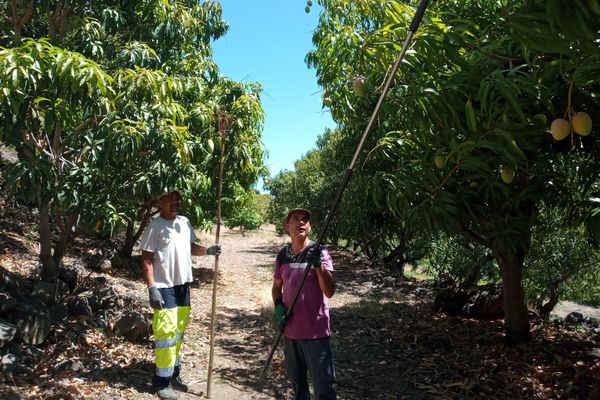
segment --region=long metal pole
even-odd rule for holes
[[[339,205],[343,193],[353,172],[356,163],[363,149],[366,140],[373,126],[401,62],[421,21],[428,4],[430,0],[422,0],[416,12],[410,25],[408,34],[398,57],[393,65],[377,103],[363,134],[350,164],[346,171],[336,194],[333,205],[327,216],[323,227],[314,247],[319,248],[323,242],[330,223]],[[307,276],[312,266],[308,263],[304,271],[302,279],[296,289],[291,303],[288,307],[286,313],[286,319],[290,316],[295,305]],[[275,342],[272,347],[259,378],[259,383],[263,380],[267,369],[271,361],[275,351],[283,334],[283,327],[279,332]]]
[[[210,336],[209,347],[210,345],[207,382],[207,392],[206,397],[211,399],[212,379],[212,374],[214,355],[214,342],[216,319],[217,295],[218,272],[219,260],[219,255],[217,254],[215,258],[213,277],[212,305],[211,314]],[[215,243],[219,244],[221,221],[221,205],[223,181],[225,140],[227,136],[227,132],[221,126],[222,121],[220,115],[219,120],[219,132],[221,137],[220,144],[220,158],[218,184],[217,205],[217,222]]]

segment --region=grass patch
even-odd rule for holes
[[[417,266],[410,266],[410,265],[405,267],[404,272],[405,277],[409,278],[410,279],[414,279],[420,281],[430,281],[435,279],[435,277],[434,276],[429,274]]]

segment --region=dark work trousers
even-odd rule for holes
[[[287,373],[292,383],[295,395],[295,400],[309,400],[310,396],[307,375],[307,370],[310,375],[312,381],[315,394],[317,400],[336,400],[336,393],[333,385],[335,380],[335,374],[329,337],[316,339],[290,339],[284,336],[284,347],[286,367]]]

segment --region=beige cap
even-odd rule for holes
[[[179,189],[175,188],[164,188],[161,192],[158,197],[159,199],[165,196],[175,192],[179,194],[180,198],[181,196],[181,192]]]
[[[292,209],[288,212],[286,217],[284,220],[284,224],[288,222],[291,215],[296,212],[302,212],[306,215],[308,220],[310,220],[311,215],[311,211],[307,209],[303,208],[295,208],[293,209]]]

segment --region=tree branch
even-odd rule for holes
[[[141,236],[144,230],[148,224],[148,222],[153,214],[152,211],[154,203],[155,202],[151,202],[151,203],[147,205],[141,211],[140,209],[140,214],[144,216],[143,217],[139,227],[136,233],[134,234],[133,239],[133,243],[137,242],[137,241]]]
[[[459,224],[460,232],[462,233],[475,242],[487,248],[490,247],[485,239],[485,238],[477,234],[468,228],[464,223],[460,222]]]
[[[472,50],[474,50],[479,52],[483,54],[489,58],[507,62],[522,62],[526,61],[522,58],[517,58],[504,56],[489,52],[473,44],[474,45],[466,45]]]
[[[21,29],[24,24],[30,19],[33,11],[34,0],[30,0],[28,6],[21,18],[18,15],[18,8],[17,0],[10,0],[11,13],[11,17],[9,19],[15,33],[15,39],[16,45],[20,45],[21,41]]]
[[[51,145],[51,149],[55,156],[58,157],[61,140],[62,126],[62,125],[58,119],[55,123],[55,124],[52,141]]]
[[[61,15],[59,18],[60,21],[59,36],[61,43],[64,43],[64,41],[66,34],[68,22],[68,17],[72,10],[74,6],[71,2],[69,5],[64,7]]]
[[[48,37],[53,38],[58,24],[59,19],[58,14],[59,16],[59,11],[63,6],[63,2],[59,0],[58,2],[57,0],[56,6],[53,13],[50,9],[50,3],[48,6],[47,11],[47,15],[49,27],[48,32]]]

